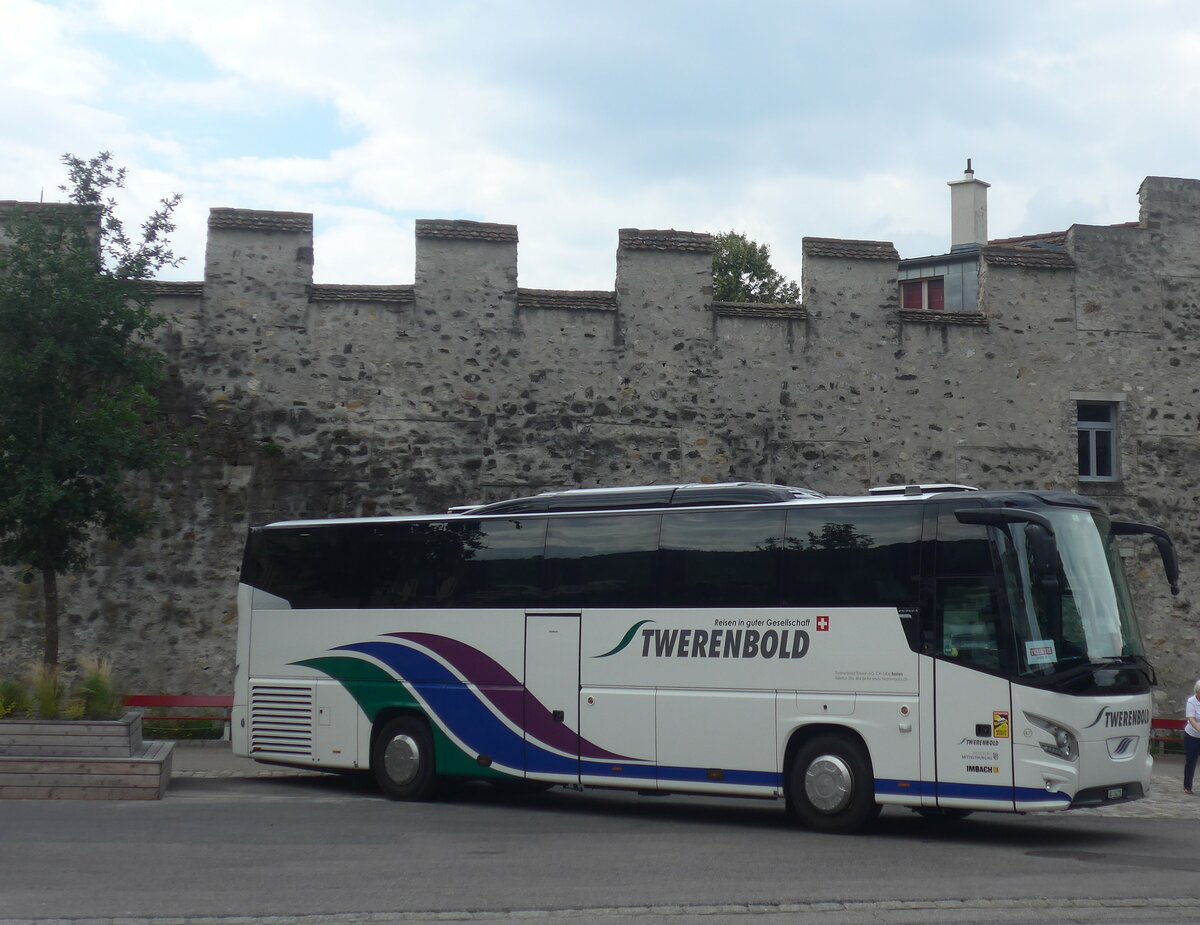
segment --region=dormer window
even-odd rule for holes
[[[979,256],[977,251],[899,261],[898,280],[901,312],[909,312],[949,313],[978,312],[979,284]]]
[[[902,283],[902,309],[909,310],[943,311],[945,306],[945,282],[943,277],[909,281]]]

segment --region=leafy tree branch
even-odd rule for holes
[[[58,664],[58,575],[84,567],[97,531],[112,539],[129,543],[146,529],[150,515],[128,492],[129,472],[161,470],[170,460],[170,437],[157,422],[156,391],[161,381],[163,358],[150,340],[164,319],[152,312],[152,296],[143,283],[162,267],[179,265],[168,241],[179,196],[164,198],[134,239],[126,234],[109,191],[123,187],[125,170],[114,166],[108,151],[86,160],[66,154],[69,205],[16,204],[0,217],[3,245],[0,251],[0,564],[25,567],[41,574],[43,590],[43,662]]]

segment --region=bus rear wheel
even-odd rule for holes
[[[376,739],[372,754],[371,767],[380,790],[390,799],[412,801],[427,799],[433,792],[435,781],[435,758],[432,737],[425,722],[415,716],[401,716],[386,723]]]
[[[878,816],[880,807],[875,802],[870,760],[862,747],[846,738],[824,734],[799,746],[788,768],[788,802],[795,815],[806,827],[823,832],[846,834],[862,831]]]

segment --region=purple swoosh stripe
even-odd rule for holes
[[[526,692],[520,682],[490,656],[460,641],[434,634],[397,632],[386,635],[416,643],[434,652],[449,663],[511,722],[545,744],[572,755],[577,754],[583,758],[606,760],[631,760],[627,757],[605,750],[579,736],[562,723],[554,720],[550,711],[534,697]],[[493,687],[499,685],[509,688],[498,690]]]

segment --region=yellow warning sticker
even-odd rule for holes
[[[1010,738],[1009,711],[993,711],[993,738]]]

